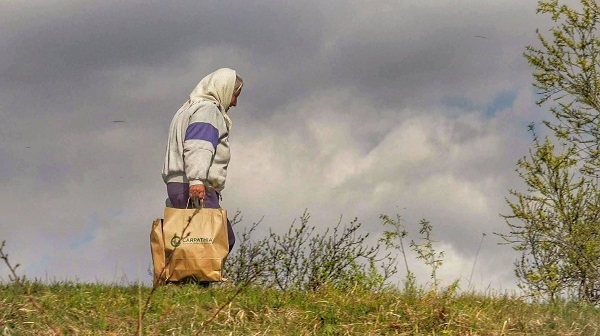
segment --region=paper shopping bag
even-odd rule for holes
[[[165,251],[163,233],[163,219],[158,218],[154,221],[152,225],[150,236],[150,243],[152,259],[153,262],[154,276],[153,282],[155,286],[160,283],[162,278],[165,271]]]
[[[226,281],[222,276],[223,265],[229,252],[229,242],[227,226],[227,212],[223,209],[181,209],[166,207],[163,221],[154,221],[151,236],[151,248],[153,256],[155,286],[159,283],[180,281],[185,278],[191,277],[199,281]]]

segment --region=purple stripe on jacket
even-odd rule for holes
[[[219,137],[219,133],[217,128],[210,123],[202,122],[197,122],[190,124],[186,130],[185,140],[203,140],[209,142],[213,145],[213,148],[216,148],[218,143]]]

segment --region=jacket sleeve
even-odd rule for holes
[[[184,150],[183,154],[184,158],[185,173],[190,185],[197,185],[205,182],[220,138],[227,132],[225,122],[223,116],[215,104],[204,109],[200,109],[190,116],[190,122],[186,130],[183,144]]]

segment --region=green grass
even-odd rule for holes
[[[388,289],[375,293],[356,288],[347,290],[321,289],[317,291],[297,291],[283,292],[272,289],[253,287],[244,288],[234,299],[229,300],[238,290],[231,286],[215,286],[205,289],[194,285],[170,286],[157,288],[152,297],[149,308],[142,322],[143,335],[413,335],[600,335],[600,309],[580,304],[534,304],[506,295],[453,294],[419,291],[410,295],[394,289]],[[0,335],[50,335],[53,328],[64,335],[137,335],[138,319],[151,288],[134,285],[115,285],[68,283],[43,284],[38,282],[26,282],[30,297],[16,283],[0,284]],[[31,303],[30,298],[36,301],[43,311],[39,312]]]

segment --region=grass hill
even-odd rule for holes
[[[151,288],[134,284],[124,285],[90,284],[64,282],[49,284],[26,281],[19,283],[13,282],[0,285],[0,335],[7,335],[295,335],[584,335],[600,335],[600,309],[582,304],[560,303],[549,304],[529,303],[514,296],[466,293],[460,294],[451,289],[436,292],[421,290],[406,292],[391,288],[375,292],[356,287],[343,290],[323,287],[315,291],[283,291],[270,288],[218,285],[202,288],[192,284],[179,286],[169,285],[157,288],[152,294]],[[150,301],[143,318],[144,307],[149,297]]]

